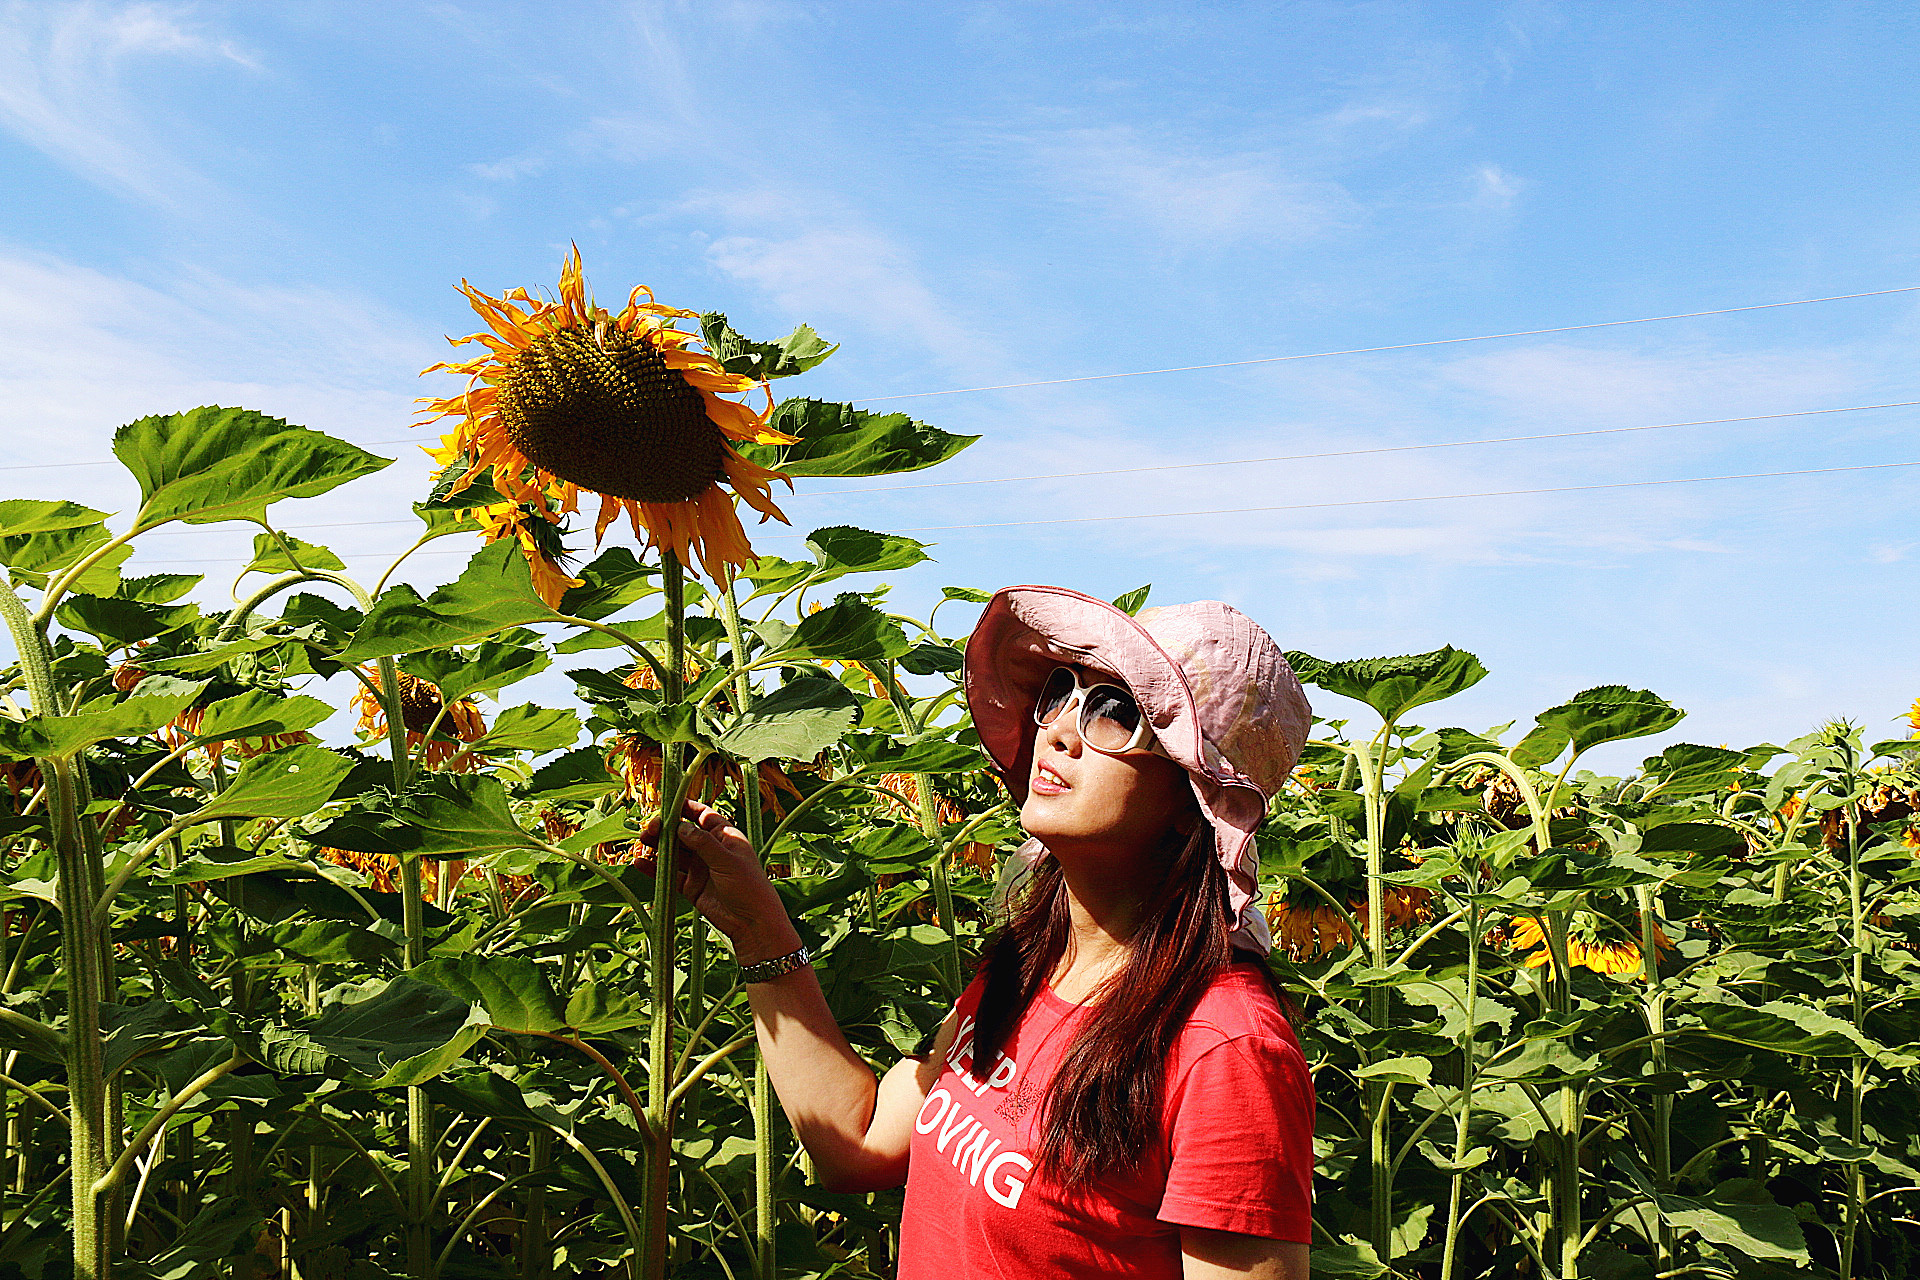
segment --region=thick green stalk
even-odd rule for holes
[[[1651,1039],[1650,1052],[1655,1073],[1663,1073],[1667,1070],[1665,996],[1658,970],[1653,896],[1651,886],[1637,886],[1636,897],[1641,916],[1641,938],[1642,980],[1646,987],[1644,1010],[1646,1028]],[[1654,1105],[1652,1162],[1656,1188],[1664,1195],[1674,1193],[1671,1148],[1672,1094],[1663,1090],[1655,1094]],[[1663,1216],[1659,1220],[1654,1271],[1658,1274],[1674,1269],[1674,1229]]]
[[[946,847],[930,774],[914,774],[916,807],[922,832],[936,849],[930,876],[941,923],[947,934],[947,951],[943,961],[943,975],[947,983],[949,998],[957,998],[963,986],[958,923],[955,913],[949,870],[949,851]],[[889,661],[883,668],[885,688],[905,733],[917,737],[923,729],[892,665]]]
[[[665,1275],[667,1235],[667,1194],[671,1163],[671,1074],[674,1009],[673,997],[677,960],[674,891],[678,824],[685,791],[684,744],[666,743],[663,750],[660,792],[662,796],[654,889],[649,922],[650,1003],[649,1010],[647,1115],[642,1120],[648,1132],[646,1199],[642,1208],[644,1245],[641,1274],[649,1280],[658,1280]],[[685,634],[684,568],[673,551],[662,551],[662,562],[667,628],[668,656],[662,684],[663,706],[671,708],[684,702]]]
[[[1393,726],[1387,722],[1368,746],[1355,745],[1355,757],[1362,786],[1366,827],[1365,844],[1368,905],[1367,942],[1371,964],[1384,965],[1386,937],[1384,865],[1384,811],[1383,774]],[[1368,1127],[1370,1185],[1369,1238],[1382,1262],[1392,1265],[1392,1189],[1394,1180],[1390,1130],[1391,1084],[1369,1076],[1364,1085],[1364,1106]],[[1389,990],[1377,983],[1368,991],[1368,1024],[1376,1029],[1386,1028],[1389,1018]]]
[[[774,1157],[769,1080],[764,1055],[757,1050],[752,1101],[755,1150],[755,1246],[753,1252],[756,1280],[772,1280],[777,1275],[776,1232],[778,1205],[774,1179]],[[750,676],[745,669],[747,662],[733,581],[724,582],[720,600],[735,670],[735,700],[742,714],[751,709],[754,694]],[[763,861],[768,853],[761,845],[763,823],[756,762],[742,760],[740,815],[744,836]]]
[[[544,1171],[550,1160],[551,1133],[544,1129],[531,1133],[528,1157],[530,1179],[522,1203],[522,1225],[520,1239],[520,1280],[547,1280],[551,1270],[552,1252],[546,1212],[547,1179]]]
[[[1441,1280],[1455,1280],[1465,1174],[1461,1168],[1469,1152],[1473,1093],[1476,1081],[1477,992],[1481,927],[1478,906],[1470,901],[1466,909],[1466,936],[1467,954],[1465,1026],[1460,1037],[1462,1080],[1457,1102],[1455,1146],[1453,1156],[1455,1171],[1451,1174],[1446,1234],[1442,1262]]]
[[[1850,971],[1852,1023],[1864,1035],[1866,1011],[1865,965],[1867,925],[1860,857],[1857,803],[1849,803],[1846,810],[1848,842],[1848,878],[1852,952]],[[1847,1196],[1841,1254],[1840,1280],[1854,1280],[1859,1236],[1867,1198],[1865,1168],[1858,1160],[1846,1163]],[[1864,1133],[1863,1103],[1866,1090],[1867,1060],[1863,1055],[1852,1056],[1848,1140],[1857,1151],[1861,1147]]]
[[[81,792],[73,762],[62,757],[36,761],[47,788],[47,807],[57,867],[57,898],[62,917],[62,957],[67,993],[67,1072],[69,1092],[73,1267],[74,1280],[105,1280],[111,1276],[113,1227],[95,1185],[108,1166],[108,1103],[99,1015],[105,993],[104,948],[94,921],[98,889],[104,878],[82,833]],[[58,708],[46,640],[11,587],[0,581],[0,612],[14,641],[34,714],[54,715]]]

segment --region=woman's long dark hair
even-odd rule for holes
[[[1041,1113],[1039,1163],[1053,1178],[1071,1185],[1136,1168],[1160,1125],[1166,1069],[1176,1037],[1223,966],[1238,960],[1252,961],[1280,999],[1270,968],[1256,956],[1232,949],[1228,877],[1214,856],[1211,826],[1198,820],[1191,834],[1175,829],[1159,883],[1148,892],[1122,968],[1103,985],[1052,1080]],[[987,979],[975,1019],[973,1055],[976,1075],[989,1068],[1026,1009],[1047,982],[1066,949],[1069,931],[1068,890],[1059,864],[1049,856],[1030,875],[1004,926],[991,938],[981,965]]]

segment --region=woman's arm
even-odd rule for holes
[[[1180,1232],[1184,1279],[1189,1280],[1308,1280],[1310,1270],[1308,1245],[1219,1230],[1182,1226]]]
[[[904,1181],[914,1119],[953,1039],[956,1019],[948,1017],[927,1060],[902,1060],[880,1081],[850,1045],[834,1020],[812,968],[805,967],[747,988],[759,1041],[771,1082],[796,1133],[813,1160],[819,1180],[827,1189],[849,1191],[888,1188]],[[800,938],[751,846],[720,811],[690,800],[678,831],[682,860],[680,889],[730,942],[741,966],[789,954],[801,945]]]

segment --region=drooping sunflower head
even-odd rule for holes
[[[1637,978],[1642,974],[1642,950],[1637,936],[1629,933],[1627,927],[1600,912],[1575,911],[1566,940],[1568,964],[1573,968],[1585,968],[1606,976]],[[1550,967],[1552,959],[1539,918],[1524,915],[1513,920],[1508,927],[1508,940],[1516,950],[1533,950],[1524,960],[1529,968]],[[1651,928],[1657,962],[1673,948],[1673,942],[1656,921]]]
[[[438,687],[431,682],[400,671],[398,685],[401,719],[409,749],[418,749],[425,743],[424,762],[429,768],[447,767],[456,772],[472,772],[481,763],[473,752],[461,748],[458,744],[475,742],[486,734],[486,725],[476,704],[464,697],[448,705]],[[379,738],[387,733],[386,709],[370,687],[363,685],[353,694],[352,703],[358,714],[358,727],[364,737]],[[373,687],[381,685],[378,670],[370,667],[363,669]]]
[[[765,413],[733,398],[759,387],[753,378],[728,372],[714,356],[696,346],[699,336],[674,326],[697,313],[655,303],[649,290],[637,286],[618,313],[596,305],[587,294],[577,246],[561,272],[557,300],[540,300],[517,288],[496,299],[463,282],[460,288],[489,329],[453,342],[486,346],[485,357],[431,366],[467,375],[470,385],[461,395],[424,401],[430,414],[459,420],[447,442],[466,467],[456,491],[490,470],[493,487],[517,504],[574,512],[582,492],[600,496],[596,539],[624,510],[637,536],[718,577],[753,557],[732,500],[737,496],[769,518],[786,519],[771,500],[771,483],[785,477],[745,460],[733,447],[736,442],[789,443],[794,439],[769,427]]]

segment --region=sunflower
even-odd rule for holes
[[[1567,939],[1568,962],[1571,967],[1585,967],[1596,973],[1637,977],[1642,970],[1642,952],[1638,941],[1628,936],[1615,921],[1594,912],[1576,911]],[[1551,960],[1541,923],[1534,916],[1516,917],[1509,925],[1508,940],[1517,950],[1537,949],[1525,959],[1529,968],[1548,966]],[[1656,922],[1652,930],[1657,958],[1664,958],[1674,945]]]
[[[230,745],[243,760],[286,746],[308,744],[318,741],[310,733],[296,732],[247,738],[226,739],[203,744],[198,748],[209,761],[216,764],[222,760],[226,746]],[[198,737],[204,720],[205,706],[195,705],[184,710],[155,734],[171,750],[178,750]],[[118,664],[112,671],[111,682],[115,689],[130,694],[149,673],[131,662]]]
[[[561,270],[557,301],[540,300],[517,288],[495,299],[463,281],[460,289],[489,328],[452,344],[480,343],[488,355],[431,366],[468,376],[468,388],[460,395],[422,400],[432,417],[458,420],[444,443],[465,466],[451,488],[458,493],[486,471],[498,493],[539,513],[576,511],[582,492],[599,496],[596,542],[624,510],[637,537],[688,564],[694,559],[715,579],[754,558],[732,498],[741,498],[767,518],[787,520],[771,500],[772,483],[787,478],[739,456],[733,443],[785,444],[796,439],[770,428],[766,413],[731,398],[763,385],[725,370],[715,357],[693,346],[698,337],[673,325],[698,313],[657,304],[646,287],[636,287],[617,314],[597,305],[588,297],[577,245]]]
[[[1916,699],[1910,708],[1908,714],[1908,722],[1910,730],[1910,738],[1920,739],[1920,699]]]
[[[625,782],[624,798],[629,802],[638,800],[651,807],[660,805],[663,756],[658,742],[640,731],[631,731],[609,738],[605,754],[606,767]],[[770,760],[758,764],[757,779],[761,803],[780,819],[787,813],[780,797],[784,794],[798,800],[803,795],[783,770]],[[687,793],[692,797],[738,785],[742,772],[733,761],[710,755],[688,782]]]
[[[479,767],[478,756],[457,744],[475,742],[488,731],[477,706],[469,698],[456,699],[449,707],[444,701],[437,685],[400,671],[399,692],[407,747],[411,752],[426,743],[424,762],[427,768],[445,767],[452,772],[471,772]],[[381,738],[388,732],[384,707],[371,688],[364,684],[353,694],[352,703],[359,715],[359,729],[364,737]],[[380,684],[377,668],[362,668],[374,687]],[[425,736],[432,729],[432,740]]]
[[[399,861],[394,855],[323,847],[318,850],[320,856],[335,865],[355,871],[367,879],[368,887],[379,893],[398,893],[403,882]],[[464,860],[433,861],[427,860],[421,863],[422,900],[435,901],[439,895],[439,880],[444,872],[456,886],[465,876],[468,863]]]
[[[916,775],[901,773],[884,773],[875,778],[876,785],[898,795],[881,796],[887,808],[902,817],[915,821],[919,818],[919,780]],[[972,840],[954,851],[956,862],[984,872],[992,872],[995,868],[995,845]],[[941,824],[948,825],[965,821],[967,814],[960,804],[933,788],[936,815]]]
[[[1290,894],[1285,890],[1275,890],[1267,899],[1267,916],[1278,944],[1295,960],[1310,960],[1349,947],[1356,941],[1345,917],[1313,890],[1299,889]],[[1402,929],[1431,918],[1431,890],[1411,886],[1385,885],[1383,895],[1383,909],[1388,930]],[[1349,913],[1363,931],[1368,927],[1369,907],[1365,897],[1354,897],[1348,904]]]

